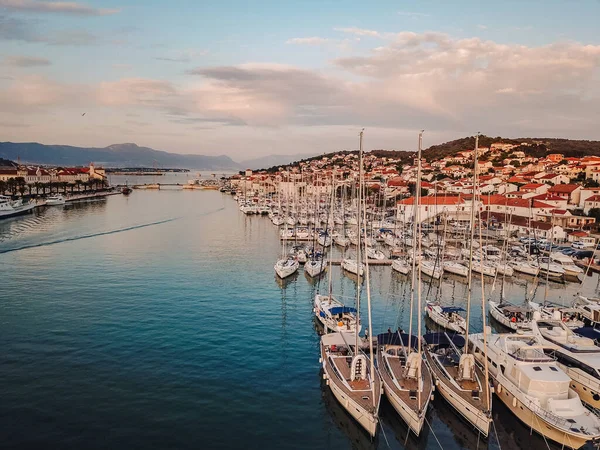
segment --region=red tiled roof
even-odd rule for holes
[[[521,191],[528,190],[534,190],[540,187],[546,186],[543,184],[534,183],[530,183],[525,185],[520,188]]]
[[[427,196],[425,197],[421,197],[420,202],[421,205],[457,205],[465,202],[464,196]],[[397,204],[406,205],[414,205],[415,201],[414,197],[410,197],[399,201],[398,200]]]
[[[574,184],[558,184],[554,186],[552,186],[549,190],[549,192],[567,193],[571,193],[577,189],[580,188],[580,185]]]
[[[568,234],[571,236],[580,237],[587,237],[588,235],[589,234],[583,231],[576,231]]]
[[[530,206],[533,208],[553,208],[553,206],[531,198],[527,199],[515,198],[507,198],[503,195],[495,194],[497,195],[482,196],[481,198],[483,203],[489,205],[499,205],[511,207],[520,207],[529,208]]]
[[[600,195],[593,195],[585,200],[584,203],[587,202],[600,202]]]

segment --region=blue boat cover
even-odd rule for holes
[[[429,345],[436,345],[442,347],[449,347],[451,342],[458,347],[464,347],[465,343],[464,337],[458,334],[452,334],[446,333],[440,332],[442,333],[428,333],[423,336],[425,341]]]
[[[461,307],[449,306],[445,307],[442,307],[442,311],[446,313],[450,313],[457,312],[465,311],[466,310]]]
[[[378,345],[401,345],[408,346],[408,342],[409,334],[405,333],[392,332],[390,333],[383,333],[378,335],[377,338]],[[411,339],[411,347],[416,350],[417,347],[417,337],[413,335]]]
[[[344,307],[334,307],[329,310],[330,314],[333,315],[341,314],[346,313],[352,313],[356,314],[357,310],[355,308],[343,306]]]
[[[595,340],[600,338],[600,331],[599,329],[592,326],[584,326],[586,327],[576,328],[578,329],[573,329],[573,332],[584,337],[586,337]]]

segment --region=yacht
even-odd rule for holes
[[[385,258],[385,254],[379,250],[376,249],[372,247],[367,247],[366,249],[366,253],[368,258],[374,260],[384,260]]]
[[[323,375],[330,389],[338,401],[345,409],[371,436],[375,436],[378,424],[378,414],[381,396],[381,380],[377,372],[372,373],[370,369],[370,363],[365,353],[368,349],[369,343],[352,333],[340,332],[322,335],[320,346],[321,355],[320,362],[323,368]]]
[[[465,344],[465,339],[458,335],[450,336],[446,333],[428,333],[423,337],[427,345],[426,359],[436,381],[437,390],[448,403],[484,436],[488,436],[492,420],[491,415],[491,391],[485,381],[485,377],[482,370],[475,363],[475,356],[471,353],[465,353],[460,350]]]
[[[316,294],[315,298],[313,311],[316,317],[325,329],[326,333],[331,332],[337,332],[360,333],[361,329],[360,321],[357,324],[357,309],[345,306],[332,295],[324,295]]]
[[[497,321],[506,327],[514,331],[521,330],[529,330],[531,326],[532,309],[528,308],[516,306],[507,302],[500,302],[500,303],[490,300],[488,303],[491,316]]]
[[[13,200],[9,197],[0,195],[0,219],[12,217],[28,213],[35,208],[36,204],[32,202],[27,203],[23,203],[23,199]]]
[[[441,268],[437,262],[433,261],[425,260],[419,261],[419,267],[422,273],[434,279],[440,279],[443,273],[443,269]]]
[[[487,350],[484,346],[484,337],[481,333],[470,336],[469,342],[474,348],[474,354],[478,364],[484,364],[487,357],[491,377],[497,397],[510,409],[512,413],[530,429],[555,442],[569,448],[579,448],[588,442],[600,438],[600,420],[595,414],[584,407],[578,394],[571,387],[571,380],[554,359],[544,353],[544,349],[535,335],[495,334],[487,334]]]
[[[384,393],[392,405],[414,434],[418,436],[422,429],[425,420],[425,416],[433,390],[433,383],[431,374],[417,349],[418,337],[413,336],[409,340],[409,335],[399,332],[393,333],[389,331],[377,336],[378,351],[377,356],[377,365],[382,380]]]
[[[411,268],[407,260],[403,258],[393,259],[391,266],[393,270],[400,273],[404,275],[406,275],[410,272]]]
[[[334,242],[335,244],[345,248],[346,246],[347,248],[350,244],[350,242],[349,238],[346,237],[341,235],[339,235],[334,238]]]
[[[274,267],[276,273],[279,278],[283,279],[288,277],[292,275],[298,271],[299,265],[298,261],[296,259],[289,257],[291,258],[282,259],[277,261]]]
[[[468,267],[455,261],[444,261],[442,265],[444,272],[450,273],[461,276],[468,277]]]
[[[555,359],[559,366],[571,379],[571,388],[575,390],[583,402],[595,408],[600,408],[600,348],[595,343],[593,339],[576,334],[560,320],[541,319],[532,321],[532,334],[536,335],[544,346],[544,352],[549,356]]]
[[[489,261],[489,265],[494,268],[499,275],[509,276],[513,276],[514,272],[514,269],[508,263],[499,261]]]
[[[533,264],[526,260],[517,260],[509,263],[509,264],[515,271],[526,275],[537,276],[539,273],[539,267]]]
[[[57,194],[47,197],[46,201],[46,205],[51,206],[60,205],[64,205],[66,202],[65,198],[61,195]]]
[[[320,256],[319,258],[312,258],[305,263],[304,268],[305,273],[309,275],[310,277],[314,278],[318,276],[324,272],[327,268],[328,261]]]
[[[561,266],[564,270],[565,275],[571,277],[578,277],[584,273],[583,269],[575,264],[572,258],[559,252],[550,252],[550,258],[552,262]]]
[[[363,276],[364,274],[364,264],[362,263],[358,264],[356,260],[356,258],[346,258],[342,260],[341,265],[344,270],[353,274]],[[360,275],[359,273],[360,270]]]
[[[554,281],[564,282],[565,278],[565,269],[559,264],[551,262],[550,258],[544,257],[533,263],[535,265],[537,264],[539,268],[539,272],[541,277],[547,277]]]
[[[494,277],[496,274],[496,268],[488,264],[481,260],[476,260],[474,259],[472,263],[472,271],[478,273],[488,276]]]
[[[463,308],[454,306],[443,306],[438,302],[433,302],[427,301],[425,311],[428,317],[434,322],[440,326],[448,330],[454,331],[455,333],[464,334],[466,330],[466,319],[459,314],[466,311]]]

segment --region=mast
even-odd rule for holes
[[[418,220],[418,216],[420,193],[420,169],[421,147],[421,139],[423,131],[419,132],[419,145],[417,155],[418,162],[417,165],[417,178],[415,184],[415,195],[413,207],[413,223],[412,230],[413,234],[412,239],[413,244],[412,247],[413,256],[412,261],[411,286],[410,311],[409,318],[408,348],[409,354],[412,350],[411,342],[412,338],[413,318],[414,311],[415,291],[416,282],[417,258],[421,255],[418,252],[418,233],[420,233],[420,228]]]
[[[359,137],[359,177],[358,196],[357,223],[358,227],[357,232],[357,289],[356,297],[357,315],[357,324],[360,324],[360,304],[361,278],[360,272],[361,256],[361,215],[362,207],[360,199],[362,198],[362,186],[361,181],[363,177],[363,134],[364,130],[361,130]],[[355,354],[358,354],[358,343],[359,337],[358,333],[355,333],[355,340],[356,344],[355,349]]]
[[[422,271],[419,269],[417,276],[418,281],[417,286],[417,299],[418,335],[417,339],[419,360],[417,375],[418,385],[417,394],[418,392],[418,404],[421,404],[422,385],[421,380],[422,350],[421,342],[422,344],[422,303],[421,297],[422,283]],[[420,130],[418,142],[418,154],[417,177],[416,192],[418,196],[417,198],[420,199],[421,181],[421,166],[422,144],[422,137],[425,130]],[[420,204],[416,211],[416,226],[419,231],[418,236],[418,255],[422,254],[421,218],[420,215]]]
[[[370,364],[370,372],[372,378],[375,374],[374,363],[373,349],[372,326],[371,303],[371,297],[369,273],[368,257],[365,251],[365,276],[368,311],[369,340]],[[364,182],[364,174],[362,170],[362,139],[363,131],[361,131],[360,164],[361,163],[359,181],[360,185],[362,186]],[[364,201],[365,203],[363,209],[363,219],[365,224],[367,223],[366,206],[366,196],[364,193],[364,189],[361,187],[363,191]],[[370,382],[371,386],[373,405],[375,408],[376,402],[374,388],[375,390],[375,382]],[[367,238],[367,231],[366,226],[363,230],[365,243]],[[362,202],[361,198],[359,198],[359,204]],[[360,269],[358,271],[360,274]],[[360,290],[360,283],[359,288]]]
[[[332,296],[332,266],[333,244],[333,238],[331,238],[330,245],[329,265],[328,292],[328,298],[331,303]],[[334,203],[335,195],[335,173],[332,169],[332,183],[331,187],[332,191],[331,195],[330,212],[330,216],[333,216]],[[323,250],[323,254],[321,257],[321,270],[322,268],[323,260],[325,256],[325,247]]]
[[[471,205],[470,228],[470,248],[469,255],[468,278],[468,286],[466,322],[464,353],[468,353],[468,342],[470,318],[470,309],[472,293],[472,278],[473,256],[474,231],[477,185],[478,155],[478,147],[479,131],[476,135],[474,154],[474,165],[473,184]],[[480,265],[483,265],[483,261],[480,261]]]

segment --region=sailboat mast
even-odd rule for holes
[[[332,293],[332,266],[333,244],[333,238],[331,238],[329,251],[330,250],[329,264],[328,293],[329,300],[331,301]],[[336,172],[332,171],[332,181],[331,188],[332,190],[331,195],[330,212],[330,216],[333,216],[334,205],[335,195],[335,173]],[[324,254],[325,253],[323,250],[323,254],[321,257],[321,264],[323,264]]]
[[[418,404],[421,405],[421,394],[422,388],[421,384],[422,344],[422,303],[421,295],[422,281],[422,273],[420,269],[417,275],[418,280],[417,287],[417,300],[418,334],[417,338],[419,361],[417,375],[417,379],[419,384],[418,395]],[[417,181],[416,190],[417,198],[420,198],[421,182],[421,166],[422,144],[422,138],[424,130],[419,133],[418,150]],[[416,225],[419,231],[418,236],[418,255],[422,254],[421,218],[419,205],[416,211]]]
[[[474,165],[473,184],[471,205],[470,228],[470,248],[469,255],[468,278],[468,285],[466,323],[464,353],[468,353],[468,339],[469,335],[470,313],[471,313],[470,308],[472,293],[472,278],[473,256],[474,230],[475,216],[477,185],[478,157],[478,147],[479,131],[476,136],[474,152]],[[482,266],[483,261],[479,262]]]
[[[360,324],[360,304],[361,278],[360,272],[361,256],[361,217],[362,205],[360,200],[362,197],[362,186],[361,181],[363,177],[363,134],[364,130],[361,130],[359,137],[359,178],[357,210],[357,288],[356,299],[357,307],[357,324]],[[359,338],[358,333],[355,333],[356,339],[355,353],[358,351],[358,342]]]
[[[368,338],[369,338],[370,366],[370,373],[373,378],[374,376],[375,372],[374,363],[372,329],[371,301],[368,256],[365,252],[365,276],[368,312],[368,326],[370,332]],[[366,195],[365,190],[362,186],[363,195],[365,203],[363,209],[363,219],[365,226],[363,230],[365,244],[367,237],[367,232]],[[360,172],[359,183],[363,186],[364,182],[364,174],[362,170],[362,131],[361,134],[361,168]],[[375,407],[376,403],[375,394],[375,384],[371,383],[373,406]],[[358,271],[360,274],[360,269]]]

